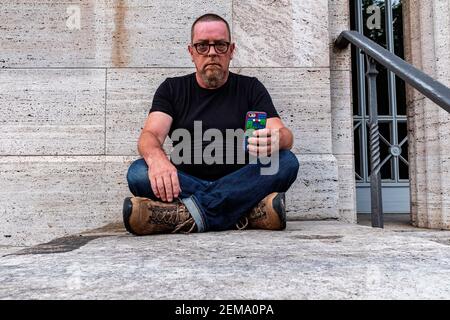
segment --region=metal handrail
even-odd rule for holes
[[[367,37],[356,31],[343,31],[339,36],[335,42],[336,48],[344,49],[350,43],[363,50],[366,54],[374,59],[379,63],[402,79],[445,110],[450,113],[450,88],[449,88],[440,82],[434,79],[397,56],[376,43]]]
[[[376,68],[376,62],[395,74],[445,110],[450,113],[450,88],[434,79],[376,43],[367,37],[356,31],[343,31],[334,43],[337,48],[344,49],[350,43],[362,50],[366,57],[367,63],[367,67],[366,76],[368,80],[369,104],[369,121],[370,135],[369,139],[370,149],[370,159],[371,173],[370,177],[371,193],[371,214],[372,226],[383,228],[383,213],[382,200],[381,173],[378,120],[376,79],[378,72]]]

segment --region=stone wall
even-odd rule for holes
[[[410,87],[407,87],[408,125],[411,193],[411,203],[412,223],[417,227],[450,229],[450,114]],[[445,85],[450,86],[450,2],[446,0],[410,0],[404,2],[405,22],[405,49],[406,59],[415,66]]]
[[[221,0],[217,1],[193,0],[145,1],[141,0],[61,1],[29,1],[3,1],[0,13],[1,68],[0,73],[0,193],[2,223],[0,229],[0,244],[27,245],[121,220],[121,206],[124,197],[130,195],[125,178],[127,167],[138,155],[136,145],[156,88],[166,77],[185,74],[194,70],[187,51],[191,24],[197,16],[207,12],[217,12],[230,22],[237,51],[231,67],[234,72],[258,77],[266,85],[283,120],[293,131],[296,139],[293,151],[297,154],[301,164],[298,179],[288,195],[289,215],[291,219],[339,219],[355,222],[355,191],[354,187],[349,52],[333,53],[332,42],[340,31],[348,28],[348,1],[326,0],[311,1],[289,0]]]

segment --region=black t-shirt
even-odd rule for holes
[[[177,169],[202,179],[212,181],[222,177],[242,167],[248,161],[248,154],[245,158],[245,163],[237,159],[237,149],[242,147],[242,141],[227,135],[226,129],[239,129],[244,130],[246,113],[250,111],[263,111],[267,113],[267,118],[279,117],[268,91],[257,78],[240,75],[230,72],[226,83],[218,89],[205,89],[199,86],[194,73],[180,77],[168,78],[160,85],[155,94],[150,112],[161,111],[171,116],[173,120],[169,133],[170,138],[176,129],[186,129],[190,134],[191,160],[180,164],[178,160],[175,164]],[[194,158],[194,154],[200,155],[210,143],[215,141],[214,137],[204,142],[203,135],[207,129],[218,129],[223,135],[223,145],[225,149],[222,154],[223,160],[212,163],[203,159],[200,164]],[[226,159],[227,150],[233,152],[229,141],[233,141],[234,155],[234,164],[230,164],[230,159]],[[201,121],[201,135],[194,135],[194,121]],[[173,142],[174,149],[181,142],[185,143],[190,141],[181,138]],[[214,151],[210,153],[213,157],[217,155]],[[180,155],[185,155],[182,148],[181,149]],[[197,129],[200,123],[196,123]]]

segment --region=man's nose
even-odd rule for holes
[[[214,55],[213,56],[218,54],[215,49],[215,46],[214,45],[210,45],[209,47],[208,56]]]

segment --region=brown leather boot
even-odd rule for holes
[[[277,230],[284,230],[286,226],[285,197],[285,193],[279,193],[275,192],[268,195],[262,200],[246,215],[240,219],[236,225],[237,229],[254,229]]]
[[[189,233],[195,231],[196,225],[192,217],[184,204],[178,199],[171,203],[166,203],[145,198],[139,197],[129,197],[125,199],[123,207],[123,217],[125,226],[127,231],[136,235],[145,235],[165,233],[173,233],[182,232]]]

